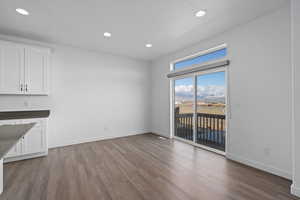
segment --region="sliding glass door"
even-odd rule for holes
[[[175,91],[174,98],[175,96],[174,106],[175,110],[174,114],[175,118],[175,131],[174,135],[182,139],[192,141],[194,140],[194,92],[194,78],[192,77],[187,77],[189,78],[184,78],[175,80],[174,83],[175,87]]]
[[[225,151],[226,117],[226,90],[225,73],[224,69],[217,69],[204,71],[196,74],[192,74],[188,77],[174,79],[174,138],[186,140],[198,145],[221,151]]]
[[[224,70],[219,72],[209,73],[205,73],[201,75],[196,76],[197,93],[196,100],[196,122],[197,126],[196,133],[196,138],[195,142],[198,144],[204,145],[218,150],[225,151],[225,113],[226,108],[225,93],[225,74]]]

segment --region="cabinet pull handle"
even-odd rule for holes
[[[23,91],[23,84],[21,84],[20,87],[21,87],[20,90]]]
[[[26,83],[25,87],[25,91],[28,92],[28,87]]]

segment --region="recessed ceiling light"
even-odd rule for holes
[[[198,10],[200,11],[196,12],[195,16],[198,17],[202,17],[206,15],[206,10]]]
[[[147,44],[145,45],[147,48],[151,48],[152,46],[152,44]]]
[[[17,8],[16,11],[17,12],[22,15],[29,15],[29,12],[26,10],[21,8]]]
[[[107,32],[105,32],[104,35],[104,37],[111,37],[111,33]]]

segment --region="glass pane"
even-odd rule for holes
[[[226,89],[225,80],[225,72],[218,72],[197,76],[197,102],[196,109],[197,107],[196,122],[197,127],[196,134],[196,143],[204,145],[220,150],[225,151],[225,119],[226,121],[225,114],[226,105],[225,102],[225,93]]]
[[[193,141],[193,124],[194,102],[194,86],[193,79],[194,78],[190,77],[189,78],[179,79],[180,80],[175,80],[175,113],[175,136],[188,140]]]
[[[227,54],[227,49],[225,48],[223,49],[222,49],[206,54],[196,57],[179,62],[175,63],[174,68],[175,70],[190,66],[196,64],[204,63],[205,62],[214,60],[222,58],[226,56]]]

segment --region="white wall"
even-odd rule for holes
[[[290,37],[290,13],[289,4],[284,8],[236,28],[178,52],[161,58],[152,63],[152,131],[165,136],[169,136],[170,132],[170,122],[169,115],[170,111],[169,98],[169,80],[165,77],[169,70],[169,63],[174,60],[218,45],[224,43],[228,43],[228,57],[231,61],[229,68],[229,79],[231,107],[231,111],[232,115],[229,121],[229,145],[227,155],[228,157],[291,179],[292,169],[291,144],[291,88]]]
[[[51,108],[51,113],[49,121],[49,143],[50,147],[60,146],[83,142],[149,132],[149,77],[149,67],[148,63],[118,56],[101,53],[91,52],[73,48],[58,46],[54,48],[52,62],[51,87],[51,92],[50,96],[31,97],[17,96],[0,96],[0,110],[40,109],[47,108]],[[24,105],[28,102],[28,106]]]
[[[173,54],[158,59],[152,63],[151,72],[147,63],[118,56],[101,53],[90,52],[77,49],[59,46],[54,47],[51,82],[51,93],[49,97],[0,96],[0,110],[38,109],[51,108],[51,114],[49,122],[49,143],[51,147],[66,145],[70,144],[147,132],[151,131],[162,135],[169,136],[169,105],[169,80],[165,77],[169,70],[169,63],[174,60],[220,44],[226,42],[228,46],[231,63],[229,67],[229,79],[232,117],[229,121],[229,141],[228,156],[232,158],[285,177],[290,178],[292,173],[291,138],[291,96],[292,92],[291,85],[292,74],[290,56],[291,51],[290,40],[290,11],[288,6],[275,12],[195,45]],[[148,117],[150,109],[152,116]]]
[[[3,159],[1,159],[0,162],[0,196],[3,191]]]
[[[292,9],[292,62],[294,73],[294,119],[293,142],[293,180],[292,193],[296,195],[300,196],[300,147],[299,143],[300,139],[300,103],[299,105],[300,99],[300,11],[299,13],[300,7],[300,0],[293,0],[291,5]]]

